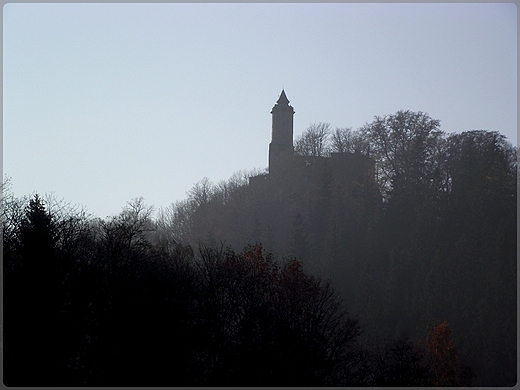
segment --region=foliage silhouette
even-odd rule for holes
[[[5,360],[4,381],[7,385],[62,386],[80,385],[99,386],[232,385],[288,385],[353,383],[353,373],[345,368],[346,363],[355,368],[359,347],[355,344],[360,332],[359,324],[348,315],[331,285],[305,273],[297,260],[278,262],[258,244],[238,253],[228,248],[201,245],[198,251],[183,245],[172,246],[152,243],[153,222],[149,219],[150,211],[139,199],[131,203],[120,214],[105,221],[92,219],[73,224],[49,214],[39,196],[34,195],[8,242],[14,243],[6,260],[13,271],[6,274]],[[57,245],[66,237],[75,237],[75,245]]]
[[[274,178],[260,171],[238,173],[228,181],[213,185],[207,178],[196,184],[186,200],[177,202],[154,217],[141,198],[130,202],[119,215],[101,220],[51,198],[44,200],[38,195],[17,199],[3,184],[2,219],[4,290],[4,381],[5,385],[92,386],[334,385],[407,386],[468,384],[501,386],[516,383],[516,247],[517,151],[500,133],[481,130],[445,135],[438,122],[421,112],[402,111],[379,118],[357,130],[339,129],[323,137],[318,156],[295,156],[295,162]],[[424,325],[436,317],[447,321],[434,326],[427,337]],[[427,340],[424,348],[400,335]]]

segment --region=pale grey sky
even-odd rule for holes
[[[101,217],[118,213],[128,200],[141,196],[157,208],[185,198],[192,185],[206,176],[215,183],[239,170],[266,167],[271,120],[270,111],[283,87],[295,111],[295,135],[302,133],[311,122],[328,122],[334,127],[358,128],[377,117],[401,110],[422,111],[441,121],[441,129],[449,133],[477,129],[496,130],[506,135],[511,142],[517,144],[517,10],[515,4],[434,4],[278,4],[274,3],[184,4],[103,4],[9,4],[3,7],[3,174],[12,177],[12,188],[17,196],[50,192]]]

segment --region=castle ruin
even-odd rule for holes
[[[338,185],[346,189],[350,187],[355,183],[375,183],[375,161],[367,155],[360,153],[331,153],[330,157],[318,156],[301,156],[295,155],[293,143],[293,117],[295,113],[294,109],[291,105],[283,89],[271,111],[272,119],[272,131],[271,141],[269,145],[268,174],[250,177],[250,185],[257,185],[268,180],[287,184],[292,183],[296,180],[302,180],[310,184],[318,184],[315,180],[321,175],[327,175]]]

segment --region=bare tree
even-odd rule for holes
[[[295,139],[295,154],[303,156],[326,156],[330,154],[327,145],[327,141],[331,131],[331,127],[329,123],[318,122],[312,124],[299,136]]]
[[[440,129],[440,121],[433,119],[424,112],[399,111],[395,114],[377,118],[370,124],[365,125],[361,130],[370,143],[371,152],[378,162],[378,177],[383,195],[422,184],[428,184],[430,180],[430,174],[435,165],[437,146],[443,133]]]
[[[197,208],[209,202],[212,198],[212,196],[215,191],[215,187],[213,183],[205,176],[201,181],[197,182],[193,187],[188,193],[189,199]]]
[[[161,208],[159,211],[157,220],[158,230],[162,238],[168,245],[170,249],[175,248],[177,243],[186,243],[190,242],[192,234],[192,216],[196,209],[188,200],[184,200],[180,201],[177,201],[165,208]]]
[[[353,131],[352,128],[336,128],[334,132],[330,135],[330,151],[337,153],[356,153],[356,152],[365,154],[369,152],[369,143],[367,139],[363,135],[360,130]]]
[[[109,276],[113,280],[128,275],[129,271],[140,267],[143,260],[148,260],[150,256],[150,237],[155,229],[151,217],[153,211],[153,207],[145,205],[142,197],[129,201],[120,214],[100,222],[100,226],[102,241],[102,252],[106,261],[104,265]]]

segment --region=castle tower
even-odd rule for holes
[[[283,89],[279,98],[271,111],[272,117],[272,138],[269,147],[269,173],[274,174],[278,173],[288,160],[294,155],[293,138],[293,116],[295,112],[292,106],[289,105],[289,101]]]

